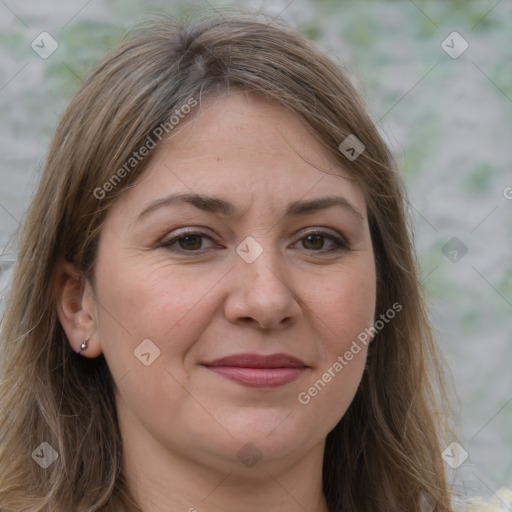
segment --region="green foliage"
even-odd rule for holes
[[[488,191],[490,188],[493,176],[493,169],[490,162],[481,162],[474,167],[469,174],[465,175],[463,183],[464,187],[470,194],[479,194]]]

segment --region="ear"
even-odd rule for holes
[[[54,284],[56,296],[57,313],[61,324],[65,332],[72,349],[78,353],[83,342],[88,339],[87,347],[80,354],[91,359],[97,357],[102,353],[97,334],[97,307],[94,297],[92,286],[71,263],[61,260],[58,264]]]

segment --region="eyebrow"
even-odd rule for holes
[[[239,214],[236,207],[231,203],[220,198],[191,193],[184,193],[182,194],[172,194],[156,200],[148,205],[138,216],[136,220],[137,222],[153,211],[162,207],[167,207],[181,203],[189,203],[201,210],[209,213],[231,217],[235,217]],[[307,200],[300,200],[292,202],[287,207],[284,217],[286,218],[309,214],[321,210],[336,206],[342,207],[356,217],[359,221],[364,221],[362,214],[346,198],[339,196],[328,196]]]

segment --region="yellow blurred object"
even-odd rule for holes
[[[465,512],[512,512],[512,490],[504,487],[497,490],[490,502],[486,502],[479,497],[467,499],[465,507]]]

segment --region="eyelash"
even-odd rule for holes
[[[161,243],[161,247],[162,247],[171,252],[186,254],[202,254],[209,250],[189,250],[173,247],[178,241],[187,237],[188,236],[198,236],[208,238],[213,241],[212,237],[202,232],[192,230],[187,232],[183,232],[169,239],[165,240]],[[305,233],[297,242],[305,239],[309,236],[320,236],[329,240],[334,244],[334,248],[326,250],[319,250],[317,251],[304,249],[307,251],[320,254],[343,252],[349,248],[346,242],[341,238],[324,231],[319,230],[316,230]]]

